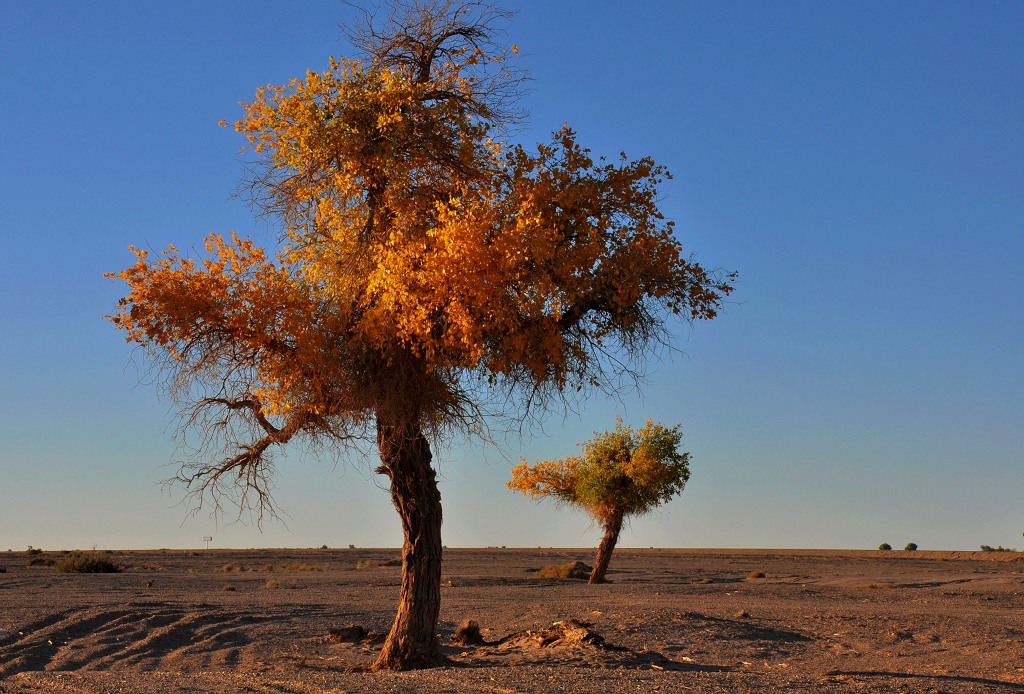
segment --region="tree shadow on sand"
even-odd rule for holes
[[[834,670],[826,673],[826,677],[832,680],[839,680],[846,681],[857,678],[882,678],[898,680],[904,679],[908,680],[933,681],[941,690],[946,686],[950,687],[949,691],[959,689],[966,685],[980,685],[985,691],[997,688],[1008,691],[1024,691],[1024,684],[1013,682],[978,677],[934,674],[910,673],[886,671],[856,671]]]

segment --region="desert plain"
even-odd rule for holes
[[[245,692],[301,694],[327,692],[726,692],[779,690],[815,692],[1024,692],[1024,560],[1015,552],[617,549],[605,584],[592,586],[580,580],[538,577],[538,568],[593,559],[590,549],[445,549],[439,639],[446,663],[421,672],[352,672],[372,662],[392,618],[400,583],[397,549],[306,549],[97,551],[123,569],[113,574],[63,574],[19,551],[0,553],[0,692]],[[467,618],[479,623],[481,642],[455,645],[451,638]],[[59,551],[35,556],[57,560]]]

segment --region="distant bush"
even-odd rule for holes
[[[396,558],[382,561],[368,560],[362,560],[358,561],[356,566],[357,570],[362,570],[372,568],[402,566],[402,558]]]
[[[26,564],[27,567],[40,566],[38,565],[48,566],[52,566],[56,563],[53,559],[39,556],[35,556],[27,561]]]
[[[916,543],[910,542],[905,546],[905,550],[908,551],[915,551],[918,549],[918,545]]]
[[[887,551],[892,550],[892,548],[890,544],[886,543],[883,543],[879,545],[878,549],[881,551]]]
[[[1016,549],[1000,546],[994,547],[984,544],[980,546],[981,551],[986,552],[1016,552]]]
[[[702,577],[704,578],[690,580],[690,583],[694,585],[706,585],[714,583],[714,579],[707,577]]]
[[[888,583],[868,583],[860,585],[854,586],[853,585],[853,589],[858,590],[884,590],[891,589],[892,585]]]
[[[30,545],[26,550],[26,554],[32,556],[40,554],[44,551],[40,548],[36,548]]]
[[[76,552],[71,552],[56,563],[55,570],[60,573],[118,573],[121,569],[108,559],[96,557],[93,553],[87,554]]]
[[[766,578],[766,573],[762,571],[756,570],[758,571],[751,571],[747,576],[747,580],[761,579]]]

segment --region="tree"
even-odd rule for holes
[[[651,159],[596,161],[566,126],[533,152],[507,140],[521,77],[513,65],[516,48],[500,49],[493,40],[509,13],[469,0],[410,0],[351,34],[359,54],[284,85],[261,87],[234,128],[245,136],[254,161],[245,186],[257,211],[281,222],[280,250],[271,255],[243,237],[212,235],[196,258],[170,247],[155,258],[136,248],[137,263],[116,274],[130,290],[109,318],[167,374],[170,395],[182,406],[184,435],[198,434],[195,456],[183,462],[177,477],[198,500],[229,498],[243,509],[274,512],[267,484],[274,470],[274,450],[300,440],[340,448],[375,442],[404,533],[402,578],[397,616],[374,668],[418,668],[437,662],[436,633],[440,594],[442,508],[432,462],[431,441],[481,428],[490,414],[518,417],[595,388],[613,389],[622,368],[637,369],[651,346],[666,343],[666,319],[675,314],[687,321],[713,318],[732,288],[733,275],[709,270],[685,255],[658,207],[658,185],[669,174]]]
[[[679,424],[670,428],[648,420],[644,427],[635,431],[619,419],[614,430],[595,434],[594,438],[583,444],[583,455],[539,462],[532,466],[524,461],[512,470],[512,479],[506,484],[510,489],[535,498],[551,496],[562,503],[582,509],[598,523],[603,531],[589,584],[603,583],[609,563],[624,521],[628,517],[645,514],[681,493],[690,474],[688,465],[689,453],[678,450],[682,435]]]

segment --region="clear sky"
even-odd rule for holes
[[[1017,2],[660,2],[501,0],[519,13],[507,31],[534,80],[524,104],[533,116],[521,139],[536,143],[567,121],[597,154],[652,155],[676,175],[664,188],[664,211],[677,222],[680,239],[703,263],[741,272],[733,303],[712,323],[675,327],[682,354],[650,362],[648,385],[616,402],[600,396],[497,448],[452,446],[437,453],[445,513],[444,542],[450,546],[595,546],[599,534],[581,514],[513,495],[504,485],[517,459],[572,455],[576,443],[616,421],[682,423],[693,476],[681,497],[624,531],[620,546],[773,547],[875,547],[881,542],[941,549],[1024,544],[1024,40],[1024,4]],[[349,51],[337,26],[354,12],[340,1],[0,2],[0,236],[0,548],[195,547],[209,534],[220,547],[397,546],[400,525],[372,459],[338,464],[297,454],[280,462],[276,496],[288,522],[256,527],[185,514],[179,488],[163,492],[158,482],[175,471],[174,413],[146,380],[145,364],[103,318],[122,291],[101,274],[132,263],[127,245],[194,247],[207,232],[237,230],[268,242],[273,232],[230,196],[241,176],[239,136],[216,122],[235,119],[259,85],[284,82]]]

